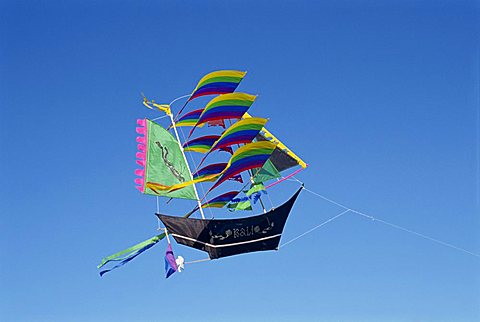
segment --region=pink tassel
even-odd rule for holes
[[[144,127],[136,127],[136,131],[138,134],[142,134],[145,135],[146,133],[146,128]]]
[[[146,154],[141,152],[137,152],[136,154],[136,158],[143,160],[147,159],[146,158]]]
[[[137,178],[133,181],[137,184],[143,186],[144,184],[144,179],[142,178]]]
[[[141,169],[135,169],[134,174],[135,172],[135,175],[142,177],[144,177],[145,173],[145,170]]]
[[[137,119],[137,123],[140,127],[141,126],[145,127],[146,125],[146,120],[144,119]]]
[[[146,138],[142,136],[140,136],[136,138],[136,142],[144,144],[146,144]]]
[[[146,165],[146,161],[144,160],[136,160],[136,163],[141,166],[145,167]]]
[[[147,151],[146,150],[146,146],[142,144],[138,144],[137,147],[137,149],[143,152]]]
[[[137,188],[142,194],[144,191],[143,186],[135,186],[136,190]]]

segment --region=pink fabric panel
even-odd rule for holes
[[[137,124],[140,126],[145,127],[146,125],[146,120],[144,119],[137,119]]]
[[[136,127],[136,131],[138,134],[142,134],[145,135],[146,133],[146,128],[144,127]]]
[[[140,136],[136,138],[136,142],[144,144],[146,144],[146,138],[142,136]]]
[[[135,172],[135,175],[142,177],[144,177],[145,173],[145,170],[141,169],[135,169],[134,174]]]

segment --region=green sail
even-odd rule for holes
[[[260,170],[255,169],[253,172],[257,174],[253,178],[254,183],[257,184],[265,182],[269,180],[281,177],[281,175],[277,169],[275,167],[270,159],[268,159]]]
[[[147,151],[145,175],[145,182],[154,182],[169,186],[192,180],[192,177],[187,165],[185,159],[177,141],[168,131],[159,125],[147,119]],[[193,186],[188,186],[182,189],[173,192],[161,191],[156,192],[145,186],[144,193],[148,194],[173,198],[179,198],[196,200],[196,198]]]

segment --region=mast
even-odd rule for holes
[[[180,138],[175,124],[175,121],[172,114],[170,110],[170,108],[168,108],[168,110],[167,114],[169,115],[172,125],[172,127],[175,133],[179,147],[180,149],[190,175],[192,175],[183,147],[180,142]],[[205,219],[205,217],[198,193],[197,189],[195,184],[193,184],[193,190],[194,190],[197,201],[198,206],[201,214],[202,219]]]

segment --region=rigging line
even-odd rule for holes
[[[186,264],[191,264],[203,262],[213,260],[209,258],[203,258],[205,259],[196,260],[183,263]]]
[[[305,188],[303,189],[323,199],[324,200],[336,205],[352,213],[369,219],[373,221],[377,221],[384,224],[397,229],[417,236],[431,241],[436,243],[476,257],[480,257],[480,254],[472,252],[468,250],[443,241],[429,236],[406,228],[386,221],[373,216],[368,215],[362,212],[349,208],[344,205],[326,197],[308,189]]]
[[[189,153],[188,155],[189,155],[191,161],[196,168],[197,168],[197,166],[192,154]],[[186,141],[185,135],[184,133],[182,128],[181,128],[179,129],[183,139],[184,139],[185,143]],[[206,194],[203,185],[199,184],[201,190],[202,190],[204,196]],[[210,214],[213,219],[214,216],[212,210],[208,207],[207,207]],[[193,176],[193,173],[192,174]]]
[[[352,210],[348,209],[332,217],[318,225],[305,232],[294,238],[282,244],[278,247],[278,249],[282,248],[291,243],[304,236],[321,227],[349,212]]]
[[[171,105],[177,101],[184,98],[189,97],[192,95],[190,94],[185,94],[187,95],[183,95],[176,98],[169,103],[169,105]]]
[[[156,213],[158,214],[160,213],[159,200],[159,196],[156,196],[156,211],[157,209]],[[157,230],[160,230],[161,226],[160,224],[160,220],[157,216]]]
[[[151,121],[153,121],[165,118],[166,117],[168,117],[168,115],[164,115],[156,118],[151,119]]]
[[[187,105],[189,101],[190,100],[187,100],[177,114],[175,115],[174,119],[175,123],[178,119],[178,118],[184,109]],[[193,93],[192,91],[192,94],[184,95],[175,99],[171,102],[171,104],[176,101],[182,98],[190,97]]]

